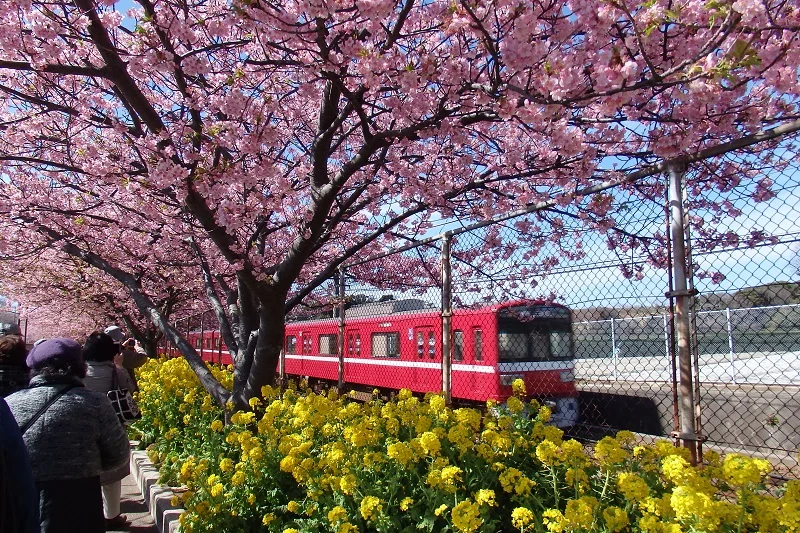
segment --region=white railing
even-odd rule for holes
[[[695,318],[700,380],[710,382],[800,385],[800,304],[697,312]],[[576,378],[594,380],[671,381],[670,344],[670,324],[668,315],[664,314],[574,322],[576,354]]]

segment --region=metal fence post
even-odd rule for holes
[[[731,311],[730,307],[727,307],[726,310],[727,329],[728,335],[728,343],[730,358],[730,368],[732,383],[735,384],[737,383],[736,379],[735,360],[735,349],[734,344]]]
[[[669,319],[667,314],[663,314],[663,327],[665,343],[665,353],[668,360],[670,357],[670,344],[669,323]]]
[[[337,341],[338,361],[338,376],[337,387],[340,394],[344,389],[344,360],[345,338],[345,270],[341,267],[338,272],[337,280],[338,312],[338,337]]]
[[[672,249],[672,273],[674,281],[674,290],[666,295],[675,300],[675,316],[679,379],[679,415],[680,425],[676,436],[682,441],[682,445],[691,451],[693,465],[698,463],[698,443],[699,437],[696,431],[695,403],[691,349],[690,306],[691,293],[688,288],[686,269],[687,252],[685,245],[685,217],[683,201],[683,178],[686,170],[684,166],[671,165],[669,169],[669,193],[670,233]]]
[[[446,403],[450,406],[452,399],[451,369],[452,353],[451,333],[452,325],[452,291],[451,276],[450,253],[452,233],[446,231],[442,236],[441,261],[441,281],[442,285],[441,298],[442,347],[442,388],[445,398]]]
[[[611,317],[611,331],[612,353],[612,359],[613,377],[614,381],[618,381],[618,357],[616,341],[615,321],[614,317]]]
[[[200,349],[199,354],[202,359],[203,355],[203,351],[205,347],[204,342],[204,329],[205,325],[204,322],[204,318],[205,312],[200,313]]]

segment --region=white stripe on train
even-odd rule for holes
[[[573,361],[547,361],[540,362],[499,363],[499,369],[486,365],[472,365],[455,363],[451,366],[453,371],[490,374],[549,370],[554,371],[573,370]],[[353,358],[346,357],[343,361],[347,364],[357,364],[377,366],[395,366],[407,368],[440,369],[442,363],[430,362],[407,361],[395,359],[375,359]],[[338,363],[338,358],[334,356],[286,355],[286,360],[301,360],[319,362]]]

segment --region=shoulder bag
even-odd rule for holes
[[[20,430],[23,435],[33,424],[37,420],[41,417],[41,416],[57,399],[63,395],[68,391],[74,387],[74,385],[70,385],[60,390],[53,396],[27,421],[21,426],[20,425]]]
[[[117,375],[117,368],[114,366],[112,374],[112,388],[108,391],[107,395],[121,423],[123,423],[141,418],[141,413],[130,391],[125,388],[120,388],[119,379]]]

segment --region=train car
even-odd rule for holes
[[[451,395],[454,401],[482,403],[490,399],[503,403],[512,393],[512,381],[522,378],[529,396],[547,400],[553,411],[552,423],[560,427],[575,425],[578,420],[577,393],[574,384],[574,361],[570,310],[562,305],[543,302],[508,302],[477,309],[455,310],[452,315]],[[426,308],[422,300],[398,300],[352,307],[345,312],[343,372],[346,385],[364,389],[398,390],[404,388],[420,393],[442,390],[442,321],[438,309]],[[339,372],[339,319],[320,319],[286,323],[284,350],[284,367],[286,375],[337,384]],[[220,342],[218,332],[192,332],[189,339],[199,350],[206,361],[229,363],[231,358]]]

